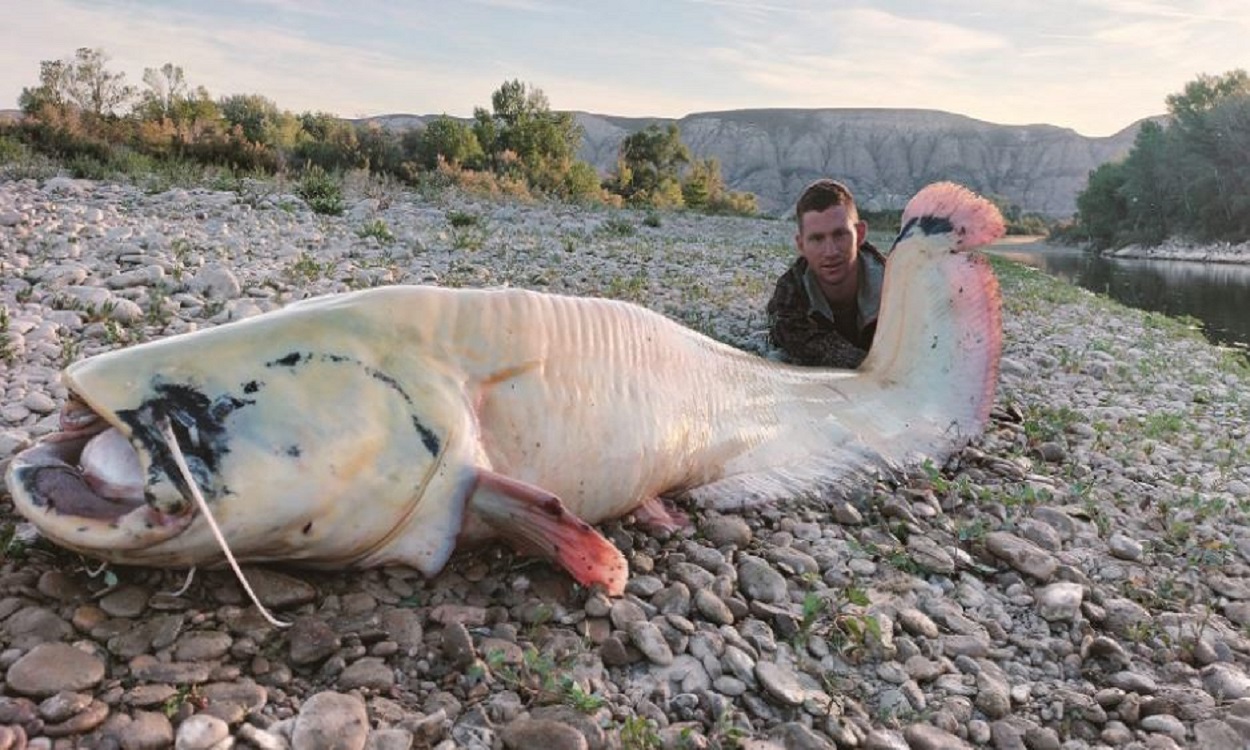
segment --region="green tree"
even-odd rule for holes
[[[714,157],[694,161],[682,184],[683,201],[686,207],[697,210],[707,210],[725,191],[725,185],[719,162]]]
[[[664,127],[652,124],[624,138],[619,148],[618,163],[614,184],[616,191],[632,203],[662,207],[682,204],[681,169],[691,161],[690,151],[682,141],[679,128],[674,122]]]
[[[191,96],[182,68],[167,62],[160,68],[145,68],[143,78],[147,89],[140,94],[140,99],[135,111],[140,118],[146,120],[174,119],[180,103]]]
[[[1187,83],[1181,93],[1168,95],[1165,100],[1170,114],[1182,128],[1202,127],[1204,115],[1212,110],[1225,98],[1238,95],[1243,96],[1250,95],[1250,77],[1244,69],[1236,69],[1224,74],[1215,76],[1203,74],[1193,81]]]
[[[413,132],[412,142],[413,156],[424,169],[435,169],[440,159],[451,165],[473,168],[481,165],[485,154],[472,127],[463,122],[444,115],[431,121],[423,128]]]
[[[327,171],[338,171],[366,166],[367,160],[360,147],[357,128],[351,123],[331,114],[306,112],[299,116],[300,133],[294,137],[295,144],[292,152],[299,162],[314,164]]]
[[[484,152],[489,166],[497,173],[519,172],[532,186],[540,190],[557,194],[563,194],[567,169],[575,162],[575,155],[581,145],[582,133],[571,113],[551,111],[546,95],[539,89],[513,80],[506,82],[492,94],[492,112],[476,107],[474,114],[473,132]]]
[[[1122,191],[1125,180],[1124,163],[1113,162],[1101,165],[1090,173],[1087,186],[1077,197],[1078,225],[1095,248],[1105,248],[1113,246],[1128,215],[1127,204]]]
[[[73,60],[41,61],[40,85],[34,89],[25,88],[19,98],[19,105],[27,114],[37,114],[41,107],[73,108],[84,114],[97,118],[114,115],[117,109],[134,97],[135,89],[124,83],[125,73],[107,70],[108,55],[102,50],[83,47],[76,50]]]
[[[238,128],[242,136],[250,142],[288,151],[296,145],[303,130],[303,123],[291,113],[280,109],[276,103],[259,94],[236,94],[222,98],[218,104],[222,115],[231,128]]]

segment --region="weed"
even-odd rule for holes
[[[162,711],[168,718],[172,718],[179,714],[183,706],[189,704],[196,710],[202,709],[207,706],[207,699],[200,694],[196,685],[184,685],[179,687],[175,693],[167,698],[162,705]]]
[[[541,704],[560,702],[587,713],[591,713],[604,705],[605,701],[602,697],[589,693],[578,683],[567,675],[567,664],[559,664],[530,645],[522,653],[521,663],[515,666],[507,663],[505,653],[499,650],[488,651],[485,661],[489,671],[510,688],[523,697]]]
[[[311,254],[305,251],[285,269],[284,274],[291,283],[296,284],[314,282],[329,275],[333,268],[333,262],[320,262]]]
[[[337,180],[320,167],[314,165],[305,170],[297,190],[299,194],[315,213],[330,215],[341,215],[344,210],[344,203],[341,186]]]
[[[62,368],[67,367],[79,358],[80,350],[80,343],[76,340],[67,338],[62,340],[60,363]]]
[[[111,345],[118,345],[124,343],[128,340],[127,334],[117,321],[113,320],[109,320],[104,323],[104,340]]]
[[[626,718],[620,727],[619,734],[623,750],[659,750],[664,747],[656,726],[653,721],[639,716],[631,716]]]
[[[604,291],[604,296],[615,299],[638,302],[643,302],[647,298],[648,280],[646,276],[640,273],[633,276],[620,276],[610,279]]]
[[[0,528],[0,559],[18,561],[25,559],[28,551],[28,544],[17,535],[17,526],[12,523],[4,523]]]
[[[922,464],[921,469],[930,488],[936,493],[944,495],[950,490],[950,482],[941,472],[940,468],[936,466],[931,458],[926,458]]]
[[[476,225],[472,225],[454,229],[452,235],[452,243],[454,248],[462,250],[476,251],[482,248],[486,238],[486,231],[482,228]]]
[[[461,229],[471,227],[482,227],[483,223],[479,216],[469,213],[461,211],[453,211],[447,214],[447,219],[450,226],[455,229]]]
[[[0,360],[8,365],[12,365],[16,359],[16,351],[10,333],[10,321],[9,312],[7,306],[0,306]]]
[[[615,216],[608,219],[599,226],[595,233],[609,236],[622,237],[627,237],[635,235],[637,231],[636,227],[629,221],[623,217]]]
[[[659,214],[649,211],[643,220],[644,225],[651,228],[659,228],[662,224]]]
[[[147,307],[146,318],[148,323],[155,326],[165,326],[172,317],[172,313],[166,305],[169,299],[169,290],[162,284],[154,284],[147,287]]]
[[[386,244],[394,241],[395,237],[384,220],[377,219],[364,225],[357,233],[359,237],[364,238],[372,237],[377,239],[381,243]]]

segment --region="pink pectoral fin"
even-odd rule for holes
[[[470,508],[497,533],[519,550],[546,558],[561,566],[582,585],[601,585],[609,595],[616,596],[623,594],[628,572],[627,563],[620,551],[591,526],[566,510],[558,497],[538,487],[486,470],[480,470],[476,487],[470,499]]]

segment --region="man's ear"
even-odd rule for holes
[[[795,234],[794,239],[795,247],[800,256],[803,252],[802,235],[801,229]]]
[[[868,226],[866,221],[861,219],[855,225],[855,229],[857,236],[857,241],[856,243],[857,247],[862,245],[867,241]]]

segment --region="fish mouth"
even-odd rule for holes
[[[176,475],[176,469],[153,457],[169,454],[151,439],[160,432],[151,424],[151,413],[132,417],[129,425],[110,410],[92,407],[84,397],[72,391],[60,414],[60,429],[11,459],[6,480],[16,508],[46,536],[62,545],[97,557],[112,558],[109,552],[144,548],[179,534],[195,519],[194,506],[180,482],[160,482],[162,492],[152,492],[153,480]]]

